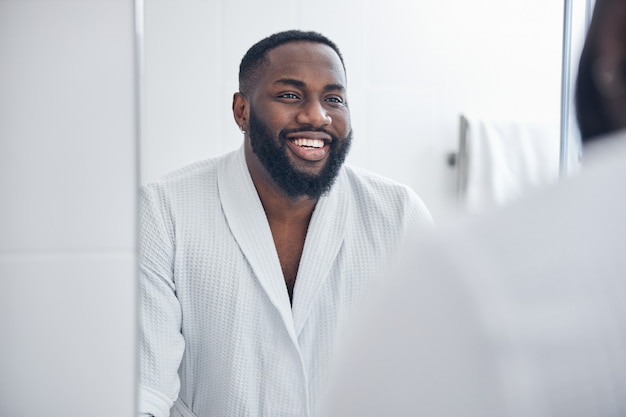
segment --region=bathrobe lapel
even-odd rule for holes
[[[314,304],[320,288],[329,275],[332,266],[343,243],[348,212],[347,181],[341,171],[331,191],[320,199],[316,205],[308,230],[294,290],[293,310],[290,303],[278,256],[267,219],[246,165],[242,148],[223,161],[218,171],[218,184],[220,198],[229,227],[269,299],[279,312],[293,341],[298,345],[297,337],[301,331]]]
[[[299,335],[316,300],[321,286],[328,277],[344,240],[349,208],[348,203],[347,182],[341,170],[330,192],[325,196],[321,197],[316,206],[308,229],[304,248],[299,267],[294,290],[293,309],[293,315],[296,332]]]
[[[267,219],[247,167],[243,147],[223,160],[218,170],[218,181],[219,195],[227,222],[232,233],[270,301],[279,312],[290,336],[297,346],[297,341],[289,299],[278,256]]]

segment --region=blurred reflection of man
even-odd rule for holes
[[[626,191],[623,183],[626,176],[626,0],[598,0],[580,63],[577,88],[577,113],[586,151],[583,173],[487,217],[469,220],[409,246],[401,267],[366,315],[362,315],[339,369],[326,416],[337,417],[353,416],[522,417],[580,416],[609,417],[626,416]]]
[[[161,417],[171,415],[198,416],[317,416],[329,365],[343,323],[408,232],[418,233],[433,223],[422,201],[407,187],[343,164],[352,139],[344,63],[336,44],[315,32],[287,31],[270,36],[254,45],[241,60],[238,91],[233,98],[233,115],[245,138],[241,150],[183,168],[141,189],[140,267],[141,322],[140,345],[140,414]]]

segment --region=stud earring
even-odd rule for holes
[[[247,132],[242,124],[240,127],[241,132],[244,134],[248,133]]]

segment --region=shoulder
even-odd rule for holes
[[[202,188],[206,189],[216,179],[218,167],[224,162],[232,159],[234,152],[231,152],[224,155],[195,162],[177,169],[164,175],[153,181],[143,185],[139,188],[142,194],[151,193],[175,193],[186,192],[195,188]]]
[[[144,185],[144,187],[151,188],[157,188],[161,186],[166,186],[174,184],[183,184],[199,180],[215,171],[220,161],[227,157],[227,155],[198,161],[182,167],[168,173],[151,182]]]
[[[417,221],[429,224],[433,222],[430,213],[421,198],[417,195],[415,191],[406,185],[359,167],[344,165],[344,174],[346,181],[349,185],[353,197],[357,204],[364,207],[369,211],[379,211],[383,214],[405,217],[414,217]]]
[[[147,210],[173,213],[183,210],[187,211],[192,208],[200,210],[205,209],[212,204],[218,192],[217,177],[219,166],[231,158],[232,152],[218,157],[199,161],[185,166],[164,175],[154,181],[141,186],[139,192],[139,202],[140,214]]]
[[[416,195],[409,187],[405,185],[362,168],[346,165],[344,168],[345,176],[352,189],[356,191],[358,196],[365,199],[372,199],[377,200],[383,197],[391,197],[395,200],[402,200],[409,199]]]

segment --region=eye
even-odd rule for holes
[[[326,98],[326,101],[336,105],[342,105],[344,104],[344,100],[342,97],[336,96],[330,96]]]
[[[286,93],[281,93],[277,95],[278,98],[287,99],[298,99],[299,97],[297,94],[288,92],[284,92]]]

